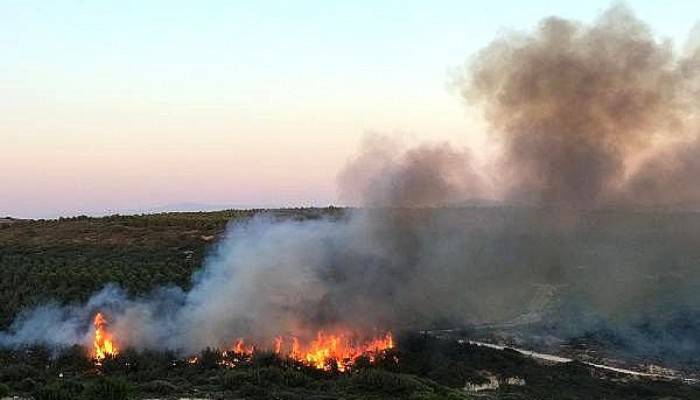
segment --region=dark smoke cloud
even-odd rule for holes
[[[616,201],[624,187],[630,159],[649,148],[655,136],[677,138],[689,134],[688,120],[697,110],[697,91],[691,90],[692,82],[698,75],[697,55],[675,58],[671,41],[657,41],[649,28],[624,7],[615,7],[605,13],[591,26],[554,17],[543,20],[534,33],[505,35],[492,43],[477,55],[461,79],[462,94],[469,101],[483,107],[485,116],[504,149],[502,164],[510,190],[510,199],[533,204],[579,208],[599,207]],[[683,173],[682,165],[672,173]]]

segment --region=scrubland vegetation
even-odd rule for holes
[[[253,399],[438,399],[492,398],[497,399],[700,399],[700,387],[675,382],[654,381],[601,371],[578,363],[544,365],[513,351],[500,351],[433,337],[416,332],[397,332],[397,347],[386,352],[373,363],[360,358],[351,370],[343,373],[331,368],[324,371],[266,353],[259,353],[232,368],[220,362],[221,352],[217,349],[203,349],[196,364],[189,363],[184,355],[173,352],[138,351],[128,348],[97,366],[84,347],[53,349],[37,346],[0,350],[0,396],[15,395],[43,400],[205,397]],[[112,281],[133,294],[141,294],[161,285],[176,285],[187,289],[193,273],[231,220],[250,217],[256,211],[222,211],[203,213],[172,213],[138,216],[82,217],[40,221],[19,221],[0,225],[0,325],[5,329],[22,309],[48,301],[63,303],[84,301],[95,291]],[[342,216],[343,209],[330,208],[267,211],[275,218],[311,218]],[[468,383],[478,386],[491,380],[499,381],[499,388],[475,393],[464,389]],[[525,384],[507,384],[514,379]]]
[[[385,353],[373,363],[360,359],[351,371],[341,372],[331,369],[324,371],[266,353],[259,353],[233,368],[220,364],[221,353],[213,348],[203,350],[196,365],[170,352],[140,352],[128,350],[96,366],[81,347],[67,348],[55,356],[46,348],[34,347],[16,351],[5,350],[0,353],[0,391],[42,400],[83,399],[171,398],[190,397],[265,399],[466,399],[474,398],[511,399],[643,399],[651,398],[678,399],[700,398],[700,389],[675,382],[640,380],[609,372],[603,373],[581,364],[542,365],[513,351],[500,351],[419,334],[409,334],[400,336],[397,348]],[[463,389],[467,382],[477,385],[488,382],[488,377],[493,377],[501,383],[499,389],[474,393]],[[507,384],[509,378],[519,378],[525,385]]]
[[[201,264],[208,249],[224,231],[228,222],[251,216],[257,212],[266,212],[277,218],[317,218],[321,215],[336,215],[340,209],[297,209],[266,211],[262,210],[179,213],[170,213],[136,216],[111,216],[100,218],[83,217],[63,218],[55,220],[16,220],[12,223],[0,224],[0,328],[5,328],[20,310],[48,301],[56,301],[64,303],[85,301],[90,295],[109,283],[115,283],[132,294],[142,294],[162,285],[175,285],[186,288],[190,285],[192,274]]]

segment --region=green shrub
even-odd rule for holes
[[[82,383],[76,380],[69,379],[65,379],[60,381],[60,387],[64,390],[72,394],[76,395],[76,396],[84,392],[85,387]]]
[[[16,386],[17,389],[24,392],[34,392],[37,388],[37,383],[34,379],[30,378],[26,378],[22,380]]]
[[[265,387],[246,382],[238,389],[239,393],[246,397],[256,399],[267,399],[271,398],[270,393],[270,388]]]
[[[257,380],[259,384],[268,385],[280,385],[284,383],[284,377],[283,373],[279,368],[273,367],[268,367],[266,368],[261,368],[256,371],[257,375]]]
[[[442,397],[443,399],[448,400],[467,400],[473,398],[468,395],[457,390],[450,390],[447,394],[446,396]]]
[[[141,388],[143,391],[155,394],[164,395],[170,394],[177,391],[177,386],[170,382],[165,380],[153,380],[141,386]]]
[[[286,369],[283,373],[283,381],[285,386],[292,387],[305,387],[311,383],[312,379],[302,372],[291,369]]]
[[[9,396],[10,390],[10,389],[7,385],[3,384],[0,383],[0,398]]]
[[[419,391],[418,392],[414,392],[409,395],[408,400],[442,400],[445,398],[433,392]]]
[[[72,393],[66,388],[62,387],[62,385],[58,383],[53,383],[43,387],[34,393],[33,398],[36,400],[72,400],[76,398],[76,394]]]
[[[388,393],[410,393],[420,391],[431,392],[432,388],[424,384],[414,377],[409,375],[393,373],[376,369],[370,369],[358,372],[352,375],[350,379],[352,386],[358,387],[374,391],[379,390]]]
[[[447,389],[449,390],[440,393],[432,392],[421,391],[412,393],[408,398],[410,400],[466,400],[473,399],[467,393],[461,392],[458,390]],[[488,399],[492,397],[487,397]]]
[[[238,389],[247,383],[253,383],[255,380],[251,371],[247,370],[233,370],[225,373],[222,378],[222,384],[225,388],[230,390],[234,390]]]
[[[53,363],[55,367],[62,370],[85,371],[90,369],[94,366],[90,357],[83,346],[78,345],[74,345],[62,351]]]
[[[467,378],[457,363],[446,362],[446,363],[435,367],[432,371],[428,372],[427,377],[443,385],[455,388],[456,387],[463,387]],[[474,379],[469,382],[482,383],[488,382],[488,380],[476,374],[471,374],[470,377]]]
[[[122,380],[113,378],[101,378],[88,387],[88,397],[92,399],[109,400],[127,400],[130,392],[130,386]]]
[[[197,366],[203,369],[214,369],[219,367],[220,362],[222,358],[222,352],[217,349],[206,347],[200,354]]]
[[[34,368],[29,366],[19,364],[21,365],[13,365],[3,368],[0,372],[0,380],[4,382],[20,382],[28,378],[35,378],[39,376],[40,372]]]
[[[262,367],[266,367],[279,366],[282,362],[278,355],[273,352],[265,351],[260,351],[254,353],[251,359],[251,365],[258,368]]]

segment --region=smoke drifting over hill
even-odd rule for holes
[[[622,8],[612,8],[591,26],[556,18],[545,19],[534,33],[501,36],[472,59],[459,82],[464,99],[481,107],[503,152],[496,165],[504,180],[489,183],[475,170],[468,153],[445,144],[426,144],[409,149],[382,138],[370,139],[340,175],[341,193],[351,201],[367,206],[341,218],[306,221],[282,221],[263,217],[232,225],[194,280],[192,290],[160,289],[147,298],[130,298],[112,286],[95,295],[86,306],[43,306],[19,316],[8,332],[0,334],[0,344],[19,345],[34,342],[57,344],[86,343],[91,314],[106,309],[117,337],[127,346],[196,351],[206,346],[227,346],[238,337],[267,340],[279,334],[312,335],[318,329],[350,328],[368,334],[387,329],[414,328],[507,320],[530,313],[537,296],[549,288],[567,296],[556,305],[557,319],[568,327],[566,334],[575,335],[608,323],[627,333],[640,321],[669,309],[680,312],[700,307],[693,293],[699,282],[696,264],[700,221],[692,216],[679,221],[657,214],[617,214],[591,210],[605,207],[699,205],[700,187],[694,178],[700,170],[698,103],[700,84],[700,51],[692,46],[678,58],[670,42],[658,42],[648,27]],[[521,208],[432,209],[484,196],[484,187],[502,184],[505,202],[543,206],[544,210]],[[548,208],[584,210],[573,223],[553,217]],[[664,341],[674,337],[660,321],[661,334],[642,342]],[[698,353],[700,347],[691,342],[685,348]]]

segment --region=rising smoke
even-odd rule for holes
[[[503,147],[502,165],[510,199],[531,204],[580,208],[593,208],[617,203],[622,199],[633,202],[638,196],[628,196],[626,192],[654,185],[641,183],[663,179],[686,179],[684,160],[659,172],[665,177],[642,177],[656,174],[654,161],[637,171],[632,170],[637,158],[650,151],[660,142],[687,140],[698,134],[697,120],[699,67],[697,50],[678,58],[670,41],[657,41],[649,28],[624,7],[614,7],[591,26],[557,18],[544,19],[534,33],[506,35],[496,40],[477,55],[460,81],[462,93],[466,99],[483,107],[485,116]]]
[[[700,219],[696,214],[629,213],[629,207],[697,207],[700,203],[700,185],[694,180],[700,170],[700,133],[697,113],[700,90],[700,50],[692,44],[678,57],[670,41],[657,41],[648,27],[622,7],[607,11],[592,26],[556,18],[545,19],[533,34],[505,34],[472,58],[458,82],[464,98],[483,109],[494,138],[502,145],[502,155],[494,164],[502,177],[504,201],[518,207],[444,207],[483,197],[487,175],[475,170],[468,152],[445,143],[404,146],[393,139],[372,136],[339,175],[340,191],[347,201],[365,206],[339,217],[290,222],[267,215],[233,223],[194,278],[191,291],[162,287],[146,298],[131,298],[116,287],[108,286],[85,305],[65,306],[49,305],[24,312],[0,338],[0,344],[15,346],[38,342],[55,346],[88,342],[90,317],[98,308],[110,314],[111,328],[124,345],[139,348],[168,348],[191,352],[210,346],[229,346],[238,336],[264,341],[278,335],[312,336],[318,329],[350,328],[368,335],[385,330],[459,326],[468,323],[517,321],[535,324],[545,319],[561,334],[573,336],[612,326],[647,347],[669,340],[685,343],[684,351],[700,353],[700,345],[687,342],[688,333],[673,334],[674,314],[700,309],[697,299]],[[573,226],[563,224],[547,210],[551,208],[573,209],[580,213]],[[655,320],[653,338],[636,328]]]
[[[350,160],[339,176],[340,195],[346,202],[372,207],[426,207],[447,206],[457,204],[481,192],[483,184],[481,179],[474,170],[470,155],[466,150],[455,148],[448,143],[425,144],[414,147],[408,147],[398,139],[374,135],[366,138],[356,157]]]

